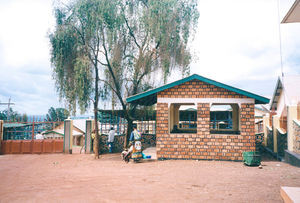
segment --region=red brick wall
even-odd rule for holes
[[[254,104],[241,104],[240,111],[240,134],[238,135],[210,134],[209,124],[210,120],[210,103],[197,103],[197,134],[169,134],[168,125],[168,103],[157,103],[157,129],[156,134],[157,138],[157,155],[159,159],[165,158],[168,159],[198,159],[221,160],[242,160],[242,151],[255,151],[255,132],[254,109]],[[201,82],[197,82],[193,81],[164,91],[159,94],[158,97],[175,97],[180,98],[188,96],[188,98],[204,97],[213,98],[244,98],[246,97],[211,85],[206,85]],[[188,93],[192,91],[192,95]]]
[[[200,81],[194,80],[193,80],[180,85],[178,85],[169,89],[167,89],[158,93],[157,97],[166,98],[247,98],[246,96],[237,94],[237,93],[229,91],[223,88],[217,87],[213,85],[207,84]]]

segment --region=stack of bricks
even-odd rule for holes
[[[168,103],[157,103],[157,131],[156,135],[157,143],[157,155],[158,159],[196,159],[219,160],[242,160],[242,151],[255,151],[255,133],[254,110],[254,104],[248,103],[241,104],[240,113],[240,134],[210,134],[209,122],[210,122],[210,103],[197,103],[197,134],[170,134],[168,128]],[[224,89],[203,83],[199,81],[192,81],[163,91],[158,94],[158,97],[181,98],[186,98],[186,94],[190,98],[206,97],[213,98],[248,98],[246,97]]]

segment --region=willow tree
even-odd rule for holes
[[[107,25],[111,29],[118,29],[120,20],[115,17],[117,6],[115,1],[106,1],[81,0],[73,2],[66,6],[59,6],[55,8],[56,25],[55,29],[49,36],[51,47],[51,61],[53,68],[53,76],[57,90],[61,99],[67,103],[72,114],[75,114],[78,107],[83,114],[90,106],[92,101],[94,110],[95,130],[96,138],[94,143],[95,157],[99,157],[98,150],[98,144],[99,138],[97,121],[98,113],[98,106],[101,89],[99,82],[99,76],[103,70],[100,64],[101,45],[103,42],[103,35],[102,31]]]
[[[103,85],[112,91],[110,95],[115,95],[121,105],[128,124],[125,142],[126,147],[136,105],[126,104],[126,97],[133,95],[150,88],[154,79],[160,80],[156,75],[161,75],[164,82],[172,70],[177,69],[181,70],[183,74],[188,74],[191,56],[187,47],[190,36],[193,32],[198,19],[197,0],[75,0],[70,4],[56,8],[56,29],[50,36],[52,48],[51,59],[53,66],[53,74],[60,97],[65,99],[71,109],[75,110],[77,103],[83,112],[88,108],[92,99],[94,106],[94,118],[97,119],[97,114],[99,95],[99,88]],[[98,132],[96,124],[96,132]]]
[[[197,8],[197,0],[120,0],[118,3],[118,13],[114,14],[122,21],[118,31],[107,26],[102,31],[106,37],[103,37],[102,49],[103,57],[106,61],[103,64],[107,69],[108,76],[102,80],[114,93],[117,97],[124,111],[127,122],[128,120],[127,136],[125,140],[125,147],[126,147],[129,134],[134,116],[136,105],[131,105],[126,103],[126,97],[145,91],[154,85],[150,81],[163,79],[161,80],[165,83],[168,76],[172,70],[177,69],[182,71],[183,76],[189,74],[189,64],[191,60],[191,56],[188,49],[188,43],[191,35],[194,33],[199,15]],[[115,36],[114,40],[110,42],[110,36]]]

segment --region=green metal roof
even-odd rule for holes
[[[31,124],[16,123],[4,123],[3,126],[5,128],[10,128],[19,127],[30,126]]]
[[[269,103],[269,99],[246,91],[241,89],[230,86],[210,79],[204,77],[197,74],[194,74],[190,76],[165,85],[139,94],[137,94],[127,98],[126,100],[128,103],[132,103],[142,105],[152,105],[156,103],[157,101],[157,93],[162,91],[184,83],[193,80],[198,80],[208,84],[214,85],[218,87],[223,88],[236,93],[255,99],[255,104],[264,104]]]
[[[64,136],[64,134],[57,132],[53,130],[50,130],[43,133],[44,134],[48,134],[52,133],[57,134]]]

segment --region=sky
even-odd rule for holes
[[[190,47],[193,58],[191,65],[191,74],[196,73],[214,80],[246,90],[266,97],[271,98],[274,90],[277,78],[281,73],[279,33],[279,23],[295,0],[279,0],[279,19],[278,14],[277,0],[199,0],[199,7],[200,15],[198,27]],[[9,97],[14,104],[13,109],[21,113],[26,113],[30,115],[45,115],[50,107],[64,107],[64,103],[60,103],[55,89],[50,61],[50,46],[47,34],[54,29],[55,22],[53,12],[53,0],[0,0],[0,102],[8,102]],[[283,71],[285,75],[300,74],[300,23],[280,24],[282,47]],[[179,79],[177,75],[171,75],[169,82]],[[8,106],[0,106],[0,111],[4,110]]]

